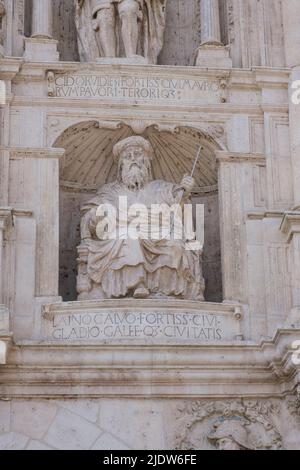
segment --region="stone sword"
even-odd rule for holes
[[[195,159],[192,170],[190,176],[193,177],[195,172],[196,167],[200,158],[201,152],[203,148],[204,147],[200,146]],[[183,195],[185,190],[183,188],[180,192],[179,197],[179,199],[177,203],[178,204],[180,205],[182,201]],[[176,211],[173,218],[172,225],[171,229],[170,234],[172,233],[174,229],[175,219],[177,215],[177,209]]]

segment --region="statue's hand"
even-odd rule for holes
[[[192,177],[188,175],[185,175],[182,180],[180,184],[180,187],[184,189],[187,193],[191,193],[193,189],[195,186],[195,179]]]

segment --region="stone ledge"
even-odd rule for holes
[[[280,230],[286,235],[287,239],[288,244],[296,233],[300,234],[300,211],[288,211],[284,213],[283,218],[280,229]]]
[[[293,365],[291,359],[293,353],[292,342],[300,338],[300,329],[278,330],[273,340],[262,342],[259,346],[252,343],[231,343],[215,345],[163,346],[153,345],[135,346],[131,344],[123,345],[74,345],[52,344],[45,342],[24,342],[13,346],[9,355],[9,363],[1,369],[0,396],[5,397],[103,397],[187,397],[208,397],[212,395],[216,397],[259,397],[274,396],[283,397],[286,393],[291,393],[300,382],[300,366]]]
[[[238,152],[220,151],[216,151],[216,157],[219,164],[222,163],[249,163],[258,164],[262,166],[266,166],[266,158],[264,154],[258,153],[246,153]]]
[[[49,147],[51,148],[19,147],[0,147],[0,151],[7,151],[10,155],[10,159],[31,158],[59,158],[63,156],[66,150],[62,149]]]

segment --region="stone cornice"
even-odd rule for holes
[[[11,229],[13,226],[13,217],[30,217],[34,214],[33,213],[30,209],[11,207],[0,207],[0,230],[4,231]]]
[[[195,108],[200,109],[204,112],[230,112],[248,114],[254,112],[262,114],[261,97],[257,95],[256,104],[248,105],[244,99],[240,105],[235,102],[231,104],[230,95],[234,95],[235,90],[256,93],[258,95],[261,88],[261,82],[256,82],[257,76],[262,77],[270,85],[287,89],[290,70],[274,68],[240,69],[227,69],[157,65],[134,65],[69,62],[39,62],[35,63],[27,62],[22,64],[21,72],[13,79],[16,85],[21,81],[33,82],[37,81],[41,82],[48,81],[48,97],[44,96],[41,90],[39,96],[23,96],[23,92],[19,96],[18,85],[15,89],[16,95],[13,100],[13,104],[18,106],[27,105],[59,107],[63,106],[74,107],[85,107],[89,108],[98,107],[101,101],[101,109],[107,106],[120,108],[134,106],[137,110],[139,106],[145,109],[167,109],[178,108],[182,111]],[[93,99],[89,99],[85,96],[78,96],[70,95],[55,97],[55,74],[62,76],[66,74],[79,76],[83,74],[100,76],[105,75],[119,75],[158,79],[175,81],[180,80],[196,80],[219,82],[220,90],[209,91],[209,98],[203,95],[195,93],[194,88],[191,92],[195,99],[184,97],[174,100],[164,99],[160,100],[140,99],[135,100],[133,96],[129,99],[122,99],[117,95],[111,98],[102,99],[96,95]],[[280,99],[269,105],[269,112],[288,113],[288,100]]]
[[[252,210],[254,211],[250,211],[247,213],[247,217],[248,219],[257,220],[262,220],[266,218],[282,218],[284,212],[279,210],[271,210],[267,211],[263,210],[262,211]]]
[[[284,213],[283,219],[281,224],[280,229],[287,237],[287,241],[290,242],[294,235],[295,233],[300,234],[300,211],[290,211]]]
[[[188,72],[194,75],[204,76],[212,78],[230,77],[235,83],[248,81],[248,83],[252,82],[254,86],[256,79],[267,81],[274,83],[281,82],[283,86],[288,84],[291,69],[287,68],[267,67],[252,67],[251,69],[237,68],[230,69],[189,66],[156,65],[144,64],[103,64],[95,62],[93,63],[67,62],[60,61],[54,62],[22,62],[21,75],[31,74],[32,70],[41,70],[44,72],[50,70],[59,73],[63,73],[93,71],[109,70],[120,71],[132,71],[143,72],[147,71],[156,72],[162,72],[169,75],[176,74],[183,74],[185,77]]]
[[[17,75],[20,70],[23,60],[24,59],[18,58],[9,58],[5,57],[0,59],[0,79],[3,80],[11,80]]]
[[[173,346],[147,345],[134,346],[128,341],[124,344],[117,345],[103,344],[66,345],[49,342],[22,342],[12,347],[8,359],[8,365],[1,369],[0,395],[4,398],[22,397],[27,396],[38,397],[99,397],[103,396],[116,397],[209,397],[213,389],[214,397],[268,397],[272,396],[281,397],[293,391],[300,382],[300,366],[294,366],[291,359],[294,351],[292,347],[293,342],[299,339],[300,329],[280,329],[272,340],[264,341],[260,344],[239,341],[233,343]]]
[[[0,151],[8,151],[10,155],[10,159],[31,158],[59,158],[63,156],[65,151],[64,149],[56,148],[37,148],[31,147],[33,148],[25,147],[0,147]]]
[[[260,67],[253,67],[252,70],[255,77],[255,81],[260,88],[288,88],[289,84],[291,69],[287,68]]]
[[[220,163],[246,163],[244,162],[259,164],[263,166],[265,166],[266,162],[266,159],[264,154],[258,153],[247,153],[235,152],[221,151],[217,151],[216,154],[217,161]]]

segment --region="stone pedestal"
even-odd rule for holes
[[[97,64],[108,65],[147,65],[150,63],[148,59],[141,56],[134,56],[136,57],[125,58],[127,57],[115,58],[101,57],[96,59],[95,61]]]
[[[232,60],[230,57],[230,50],[229,46],[218,45],[210,44],[202,44],[197,50],[196,61],[195,65],[200,67],[230,68],[232,68]]]
[[[59,42],[53,39],[41,38],[25,38],[25,47],[24,58],[26,61],[39,62],[51,62],[59,60],[59,54],[57,48]]]

